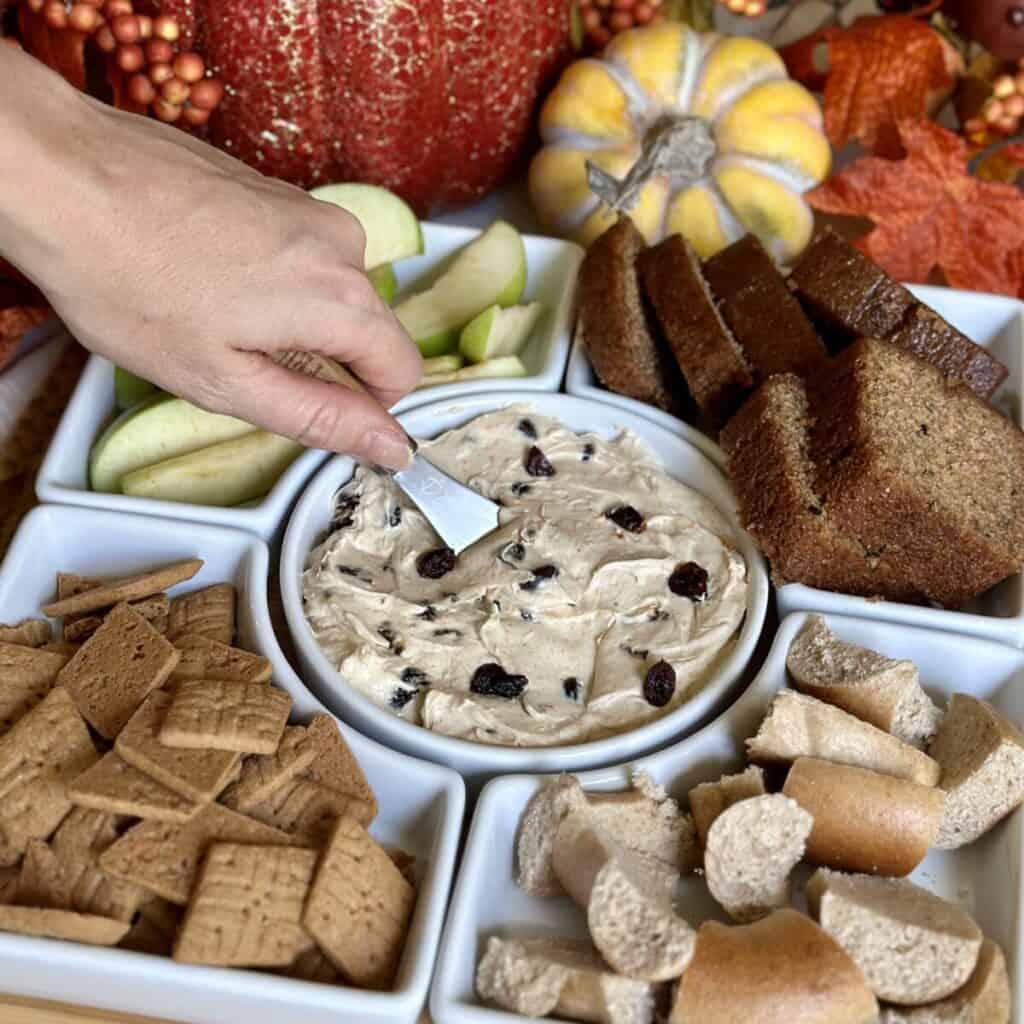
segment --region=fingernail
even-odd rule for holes
[[[388,469],[398,471],[408,468],[412,461],[412,451],[407,439],[403,434],[392,431],[374,432],[369,435],[368,458],[372,461]]]

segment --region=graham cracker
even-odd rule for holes
[[[148,622],[158,633],[165,634],[169,617],[170,599],[164,594],[160,594],[134,602],[129,602],[129,606]],[[96,631],[104,620],[106,614],[96,613],[88,613],[78,617],[65,617],[63,634],[65,641],[78,642],[86,639]]]
[[[207,679],[245,683],[263,683],[271,681],[272,667],[269,660],[253,653],[239,649],[201,635],[188,634],[175,639],[175,645],[181,653],[181,657],[171,676],[174,682],[201,679]]]
[[[275,792],[311,766],[319,751],[318,745],[312,742],[308,730],[301,726],[290,726],[285,729],[276,752],[268,755],[257,755],[246,758],[241,767],[240,777],[224,795],[223,802],[229,806],[244,812],[250,808],[270,799]]]
[[[160,742],[172,747],[192,749],[212,749],[267,754],[276,752],[286,725],[291,706],[291,698],[285,691],[259,683],[243,683],[212,680],[190,680],[179,684],[164,719],[159,735]]]
[[[17,894],[18,905],[55,909],[71,910],[74,881],[71,873],[44,840],[31,840],[28,845],[21,863]]]
[[[245,813],[290,835],[297,844],[320,848],[328,840],[337,819],[343,816],[353,817],[366,807],[362,804],[301,777],[297,777],[274,791],[266,801],[252,804]],[[231,791],[224,794],[225,803],[231,800]]]
[[[169,957],[173,947],[173,937],[168,937],[158,929],[146,918],[140,914],[135,920],[126,936],[118,944],[120,949],[157,956]]]
[[[301,980],[330,984],[342,984],[343,980],[338,971],[318,947],[315,946],[300,953],[288,968],[281,972],[285,976]]]
[[[19,884],[20,868],[17,866],[8,866],[6,867],[0,867],[0,904],[9,904],[15,902],[17,895]]]
[[[151,690],[162,685],[178,662],[178,651],[131,607],[123,603],[116,606],[60,673],[58,680],[70,692],[84,717],[106,739],[113,740],[128,721]]]
[[[0,624],[0,643],[26,646],[35,648],[40,647],[53,639],[52,629],[48,621],[44,620],[27,618],[15,624]]]
[[[126,762],[112,750],[102,757],[94,766],[74,780],[68,790],[68,796],[74,804],[113,814],[122,814],[147,819],[180,823],[186,821],[198,811],[200,805],[181,796]]]
[[[170,789],[195,802],[210,802],[229,784],[241,757],[237,752],[210,749],[183,750],[167,746],[157,739],[173,696],[162,690],[153,690],[119,734],[115,743],[115,751],[126,761]]]
[[[215,844],[208,850],[173,953],[175,960],[189,963],[260,967],[287,967],[313,943],[301,925],[303,907],[317,861],[317,852],[292,847]]]
[[[0,733],[5,732],[30,710],[40,702],[53,687],[59,673],[69,659],[66,655],[38,648],[0,642]]]
[[[43,645],[39,650],[61,654],[68,660],[80,649],[81,645],[61,640],[57,641],[52,641]]]
[[[19,859],[30,840],[48,838],[72,808],[67,791],[69,782],[95,762],[98,756],[86,725],[66,690],[59,686],[53,688],[44,699],[20,719],[0,740],[0,866],[9,866]]]
[[[376,817],[378,807],[376,798],[358,762],[345,741],[333,716],[321,713],[313,716],[307,727],[310,740],[316,747],[317,753],[307,773],[309,778],[320,785],[349,797],[363,805],[365,810],[357,812],[354,807],[352,813],[362,824],[367,825]]]
[[[97,588],[106,582],[102,577],[83,576],[76,574],[58,572],[56,582],[57,600],[63,600]],[[72,634],[79,628],[78,624],[88,619],[95,623],[89,633],[99,626],[102,616],[82,614],[76,615],[70,614],[64,616],[62,635],[63,639],[70,641],[74,639]]]
[[[173,941],[181,922],[183,915],[181,908],[158,896],[152,896],[139,907],[139,914],[148,921],[159,931]]]
[[[416,883],[416,857],[401,848],[393,847],[382,847],[405,879],[415,887]]]
[[[155,571],[118,580],[85,591],[79,594],[58,600],[41,608],[44,614],[51,617],[58,617],[103,609],[124,602],[135,601],[155,595],[191,578],[199,571],[203,564],[202,559],[190,559],[169,565]]]
[[[167,632],[168,637],[172,642],[186,635],[199,635],[226,645],[232,645],[235,632],[235,609],[236,595],[234,585],[221,583],[179,596],[171,601]]]
[[[294,845],[292,839],[283,832],[234,812],[218,804],[207,804],[186,824],[178,826],[162,822],[146,821],[134,826],[107,850],[100,859],[101,868],[112,876],[136,884],[174,904],[187,905],[198,866],[208,847],[215,842],[268,846]]]
[[[129,931],[130,924],[98,916],[81,914],[71,911],[26,907],[0,906],[0,930],[31,936],[61,939],[101,946],[116,946]]]
[[[392,986],[405,943],[409,923],[415,903],[415,892],[386,853],[355,820],[344,818],[339,820],[330,841],[321,858],[302,918],[303,923],[320,948],[342,974],[357,986],[385,990]]]

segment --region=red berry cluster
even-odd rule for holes
[[[180,27],[176,19],[167,15],[152,17],[134,12],[132,0],[25,0],[30,11],[41,16],[51,29],[77,32],[90,37],[98,48],[127,76],[126,89],[131,100],[140,106],[150,108],[157,118],[168,123],[182,121],[191,126],[204,126],[224,95],[223,83],[209,72],[202,57],[196,52],[179,50]]]
[[[576,0],[587,47],[598,52],[619,32],[659,21],[664,16],[661,10],[663,0]]]
[[[1013,136],[1019,132],[1024,114],[1024,59],[1020,59],[993,80],[991,96],[986,100],[977,116],[966,121],[963,126],[964,134],[968,141],[974,145],[982,147],[1001,137]]]
[[[766,13],[768,6],[767,0],[720,0],[718,1],[732,13],[754,19],[759,18]]]

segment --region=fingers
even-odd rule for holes
[[[225,402],[230,407],[221,410],[278,434],[289,436],[305,445],[351,455],[359,460],[397,470],[407,467],[412,457],[405,432],[375,398],[286,370],[268,358],[254,353],[236,353],[244,363],[235,376],[238,384]]]

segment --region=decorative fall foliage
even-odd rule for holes
[[[824,212],[870,218],[876,228],[857,242],[859,247],[895,279],[911,282],[926,282],[937,268],[951,287],[1021,296],[1024,292],[1024,195],[1016,187],[981,180],[968,172],[969,149],[964,139],[934,123],[923,119],[901,119],[896,126],[905,157],[893,160],[872,156],[863,157],[806,196],[813,206]]]
[[[896,125],[898,119],[925,117],[943,103],[952,92],[956,75],[964,70],[961,57],[927,22],[903,14],[861,17],[847,27],[829,25],[781,51],[792,76],[810,88],[822,90],[825,128],[831,143],[838,149],[855,140],[874,153],[891,157],[900,154]],[[817,66],[816,53],[825,47],[828,68],[823,69]]]

